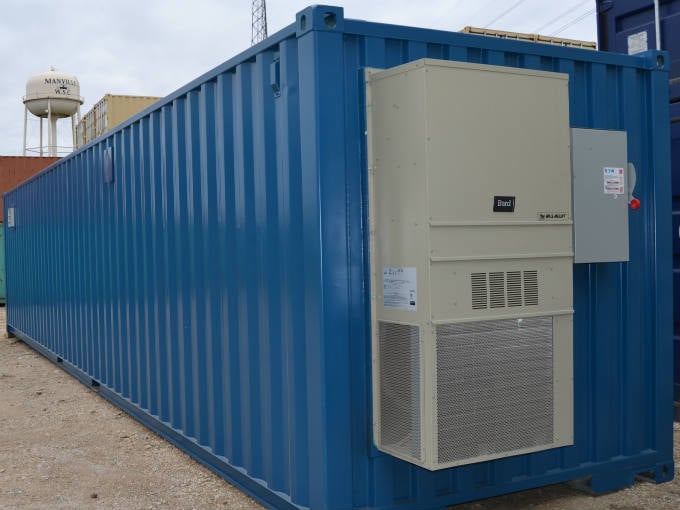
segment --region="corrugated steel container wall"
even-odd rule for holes
[[[656,234],[671,229],[667,54],[653,52],[634,57],[344,19],[341,7],[315,6],[299,13],[295,23],[167,97],[152,111],[128,121],[95,144],[83,148],[49,171],[6,195],[6,206],[15,207],[16,227],[6,233],[8,256],[8,329],[203,462],[264,501],[279,508],[431,508],[586,476],[597,493],[633,483],[636,473],[648,472],[659,482],[673,478],[671,377],[672,291],[670,237]],[[423,56],[569,73],[572,126],[627,130],[629,159],[637,168],[641,210],[630,214],[630,262],[574,266],[575,445],[569,447],[431,472],[375,450],[371,434],[370,342],[364,67],[388,68]],[[112,174],[105,154],[113,150]]]
[[[603,50],[628,54],[629,38],[645,31],[648,45],[651,49],[656,47],[656,37],[654,3],[652,0],[597,0],[598,16],[598,34],[599,48]],[[680,120],[680,107],[677,103],[680,99],[680,0],[660,0],[659,5],[661,48],[669,52],[671,58],[670,71],[671,80],[669,84],[671,103],[671,117]],[[673,273],[675,303],[674,308],[674,343],[680,342],[680,241],[678,237],[680,224],[680,128],[677,124],[671,127],[673,206],[673,244],[674,248]],[[676,411],[676,419],[680,421],[680,393],[674,390]],[[675,375],[674,388],[680,388],[680,375]],[[680,373],[680,364],[674,373]]]
[[[5,260],[4,237],[4,225],[0,223],[0,303],[4,304],[6,301],[6,295],[5,272]]]
[[[645,32],[649,49],[656,49],[656,43],[654,0],[597,0],[598,46],[600,50],[627,54],[629,50],[629,36]],[[680,0],[660,0],[659,6],[661,49],[669,51],[671,56],[670,69],[671,78],[680,77]]]
[[[0,156],[0,222],[3,222],[3,216],[4,208],[2,208],[2,199],[1,194],[17,186],[18,184],[41,171],[59,159],[58,157],[35,157],[13,156]]]
[[[671,121],[671,158],[672,162],[673,216],[673,270],[674,292],[674,386],[675,420],[680,421],[680,92],[677,97],[671,97],[670,113]],[[674,89],[671,85],[671,94]]]

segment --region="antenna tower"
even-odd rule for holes
[[[251,38],[251,44],[254,45],[263,40],[267,37],[266,0],[252,0],[252,15]]]

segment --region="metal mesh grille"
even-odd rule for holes
[[[405,456],[421,460],[420,420],[420,389],[419,328],[415,326],[379,322],[380,364],[380,439],[381,445]]]
[[[552,444],[553,440],[553,342],[552,317],[486,321],[440,326],[436,327],[437,377],[438,459],[439,464],[486,455],[500,454],[520,449]]]

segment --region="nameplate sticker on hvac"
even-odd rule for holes
[[[417,311],[417,276],[415,267],[389,266],[383,266],[383,307],[388,308],[402,310],[413,311]]]

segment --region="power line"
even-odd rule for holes
[[[494,23],[495,23],[501,19],[514,10],[520,5],[526,1],[527,0],[519,0],[516,2],[507,9],[501,13],[485,25],[484,28],[487,28]]]
[[[478,16],[486,12],[487,12],[487,7],[495,2],[493,1],[495,0],[492,0],[488,1],[482,1],[480,6],[480,3],[477,3],[478,9],[468,16],[468,19],[477,19]]]
[[[580,16],[567,23],[561,27],[556,31],[550,34],[552,36],[557,36],[568,28],[576,24],[585,19],[596,12],[596,8],[594,8],[589,10]]]
[[[570,14],[584,5],[592,2],[592,0],[584,0],[579,3],[571,7],[565,11],[549,21],[538,28],[532,30],[532,33],[539,33],[543,30]]]

